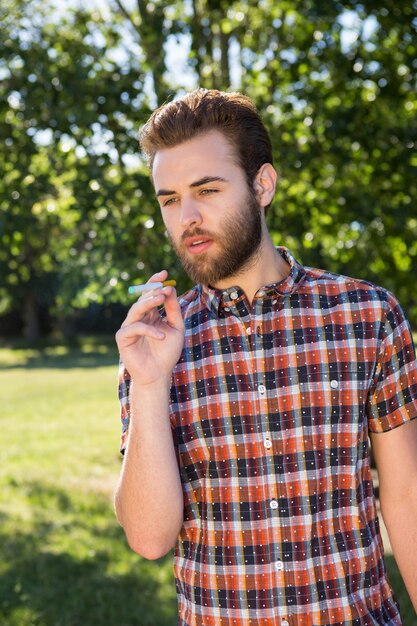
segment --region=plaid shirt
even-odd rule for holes
[[[179,605],[179,626],[338,626],[398,625],[402,623],[385,571],[370,468],[368,432],[383,433],[417,417],[417,369],[410,331],[399,304],[389,292],[370,283],[300,266],[284,247],[278,250],[292,268],[285,281],[259,289],[251,307],[239,287],[218,291],[197,286],[180,299],[186,326],[185,347],[172,375],[170,417],[184,492],[184,523],[176,545],[174,565]],[[129,374],[121,368],[119,389],[123,424],[122,447],[127,434],[129,415]]]

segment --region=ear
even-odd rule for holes
[[[268,207],[274,197],[277,181],[277,173],[271,163],[264,163],[259,170],[254,181],[254,188],[259,202],[262,207]]]

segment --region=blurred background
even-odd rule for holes
[[[243,91],[255,100],[273,137],[275,163],[281,177],[270,223],[275,242],[289,246],[304,263],[375,281],[396,292],[413,323],[417,325],[416,275],[417,265],[417,170],[416,139],[417,10],[415,1],[293,1],[227,2],[220,0],[189,0],[174,2],[131,0],[92,0],[88,3],[35,0],[1,1],[0,85],[0,309],[2,334],[22,335],[32,341],[52,332],[68,336],[82,332],[113,331],[120,306],[128,304],[126,285],[133,280],[143,280],[160,267],[168,267],[176,277],[181,271],[166,241],[147,173],[138,153],[137,132],[155,106],[196,86]]]
[[[113,337],[131,301],[126,287],[165,267],[184,291],[189,285],[167,241],[146,168],[138,151],[137,132],[156,106],[198,86],[242,91],[255,100],[272,135],[279,185],[268,220],[275,244],[288,246],[302,263],[373,281],[396,293],[412,325],[417,330],[417,151],[417,2],[413,0],[347,2],[332,0],[181,0],[174,2],[135,0],[0,0],[0,407],[1,446],[0,459],[0,623],[5,626],[136,626],[175,624],[176,610],[170,558],[149,564],[130,552],[114,519],[111,497],[120,464],[118,451],[117,358]],[[387,563],[408,626],[417,624],[386,539]]]

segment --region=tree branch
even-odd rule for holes
[[[139,27],[139,25],[135,20],[133,16],[127,11],[126,7],[122,4],[121,0],[114,0],[114,1],[121,12],[134,28],[137,33],[137,31]]]

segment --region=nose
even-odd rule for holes
[[[202,217],[197,205],[197,202],[191,197],[183,196],[181,203],[181,223],[183,227],[188,228],[195,225],[200,225],[202,222]]]

